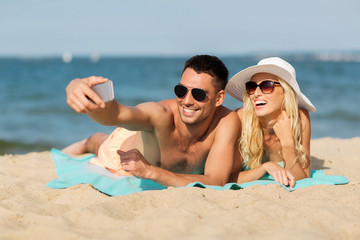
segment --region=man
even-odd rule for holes
[[[136,176],[153,180],[164,186],[184,186],[192,182],[201,182],[208,185],[222,185],[226,184],[231,173],[234,157],[237,151],[236,143],[240,127],[240,123],[236,113],[222,106],[225,96],[224,90],[228,77],[228,71],[224,64],[216,56],[200,55],[191,58],[185,63],[180,82],[175,88],[176,99],[165,100],[158,102],[149,102],[140,104],[135,107],[124,106],[114,100],[109,102],[105,103],[91,90],[92,86],[109,80],[101,77],[93,77],[72,80],[66,89],[68,105],[77,112],[86,114],[95,121],[103,125],[120,126],[109,137],[104,134],[98,134],[64,149],[64,152],[73,153],[93,152],[103,159],[98,164],[111,169],[108,159],[114,156],[114,150],[119,155],[115,161],[119,164],[119,168]]]

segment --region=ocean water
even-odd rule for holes
[[[98,131],[110,133],[114,127],[105,127],[97,124],[84,115],[75,113],[66,103],[65,89],[70,80],[94,75],[107,77],[114,82],[115,96],[118,101],[126,105],[132,106],[145,101],[157,101],[168,98],[174,98],[173,87],[179,81],[183,65],[187,58],[177,57],[109,57],[92,60],[85,57],[75,58],[67,64],[60,58],[0,58],[0,154],[48,150],[53,147],[61,148],[75,141],[81,140]],[[323,55],[309,54],[296,54],[280,56],[292,63],[297,72],[297,78],[303,93],[310,99],[318,111],[310,114],[312,123],[312,138],[330,137],[341,138],[348,138],[360,136],[360,62],[359,55],[328,57]],[[229,69],[230,77],[239,71],[258,62],[259,56],[220,57]],[[224,105],[231,109],[242,107],[241,103],[227,95]]]

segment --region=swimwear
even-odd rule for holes
[[[126,151],[130,150],[128,144],[132,142],[128,142],[135,138],[134,137],[137,132],[135,131],[130,131],[124,128],[116,128],[102,144],[99,148],[98,152],[98,156],[91,158],[90,163],[107,169],[113,173],[117,175],[131,176],[132,174],[122,169],[120,162],[120,157],[117,153],[117,150],[122,149],[120,150]]]

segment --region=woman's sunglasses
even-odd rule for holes
[[[201,102],[205,100],[207,95],[206,91],[202,89],[198,88],[192,88],[191,91],[191,93],[194,99],[197,101]],[[182,85],[179,84],[174,87],[174,89],[175,95],[179,98],[183,98],[186,96],[189,89],[186,87]]]
[[[246,92],[250,95],[253,95],[258,87],[259,87],[263,94],[269,94],[273,92],[276,83],[277,84],[281,85],[279,84],[281,83],[270,80],[264,80],[266,81],[262,81],[260,84],[256,84],[255,82],[250,81],[245,84],[246,88]]]

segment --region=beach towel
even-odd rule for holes
[[[51,154],[54,161],[58,178],[48,183],[47,187],[60,189],[69,187],[78,184],[91,184],[94,188],[107,195],[114,196],[126,195],[147,190],[162,190],[167,188],[151,180],[138,178],[134,176],[122,176],[116,175],[105,169],[96,165],[90,164],[90,159],[95,155],[89,155],[79,158],[72,157],[56,149],[52,149]],[[293,191],[300,188],[323,184],[328,185],[341,184],[345,184],[349,182],[347,178],[342,176],[328,175],[328,176],[324,174],[323,170],[313,170],[311,173],[311,177],[297,181],[293,189],[276,182],[272,179],[260,180],[239,184],[233,183],[229,183],[224,186],[212,186],[203,184],[199,182],[193,182],[184,187],[192,187],[209,188],[219,190],[236,190],[246,188],[255,185],[278,184],[288,191]]]

